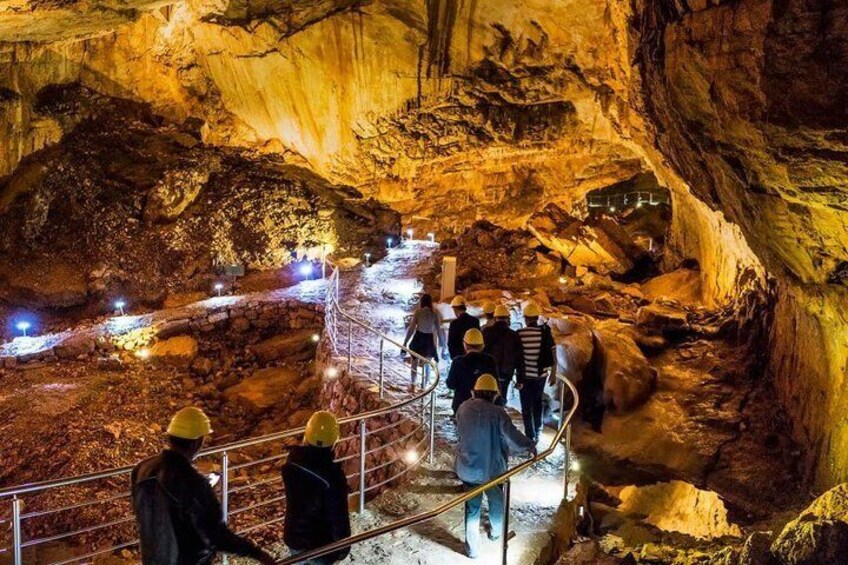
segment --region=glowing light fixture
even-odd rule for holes
[[[119,311],[122,317],[125,313],[126,301],[123,299],[117,299],[114,304],[115,308]]]
[[[27,332],[31,327],[31,323],[24,320],[17,322],[15,328],[21,332],[23,337],[27,337]]]
[[[566,277],[564,276],[560,276],[558,280],[560,284],[565,284],[567,281]]]
[[[612,205],[609,209],[610,212],[615,212],[616,210],[617,209],[613,206]]]
[[[220,297],[224,288],[224,284],[219,282],[214,285],[214,289],[216,290],[218,296]]]
[[[150,350],[146,348],[143,348],[136,351],[135,354],[136,357],[142,360],[147,360],[150,356]]]
[[[428,238],[430,241],[431,242],[435,242],[435,234],[431,232],[427,234]]]
[[[407,235],[410,240],[413,238],[414,231],[412,228],[408,228],[407,231]]]
[[[334,367],[328,367],[325,371],[325,375],[329,378],[336,378],[338,375],[338,371],[339,370]]]
[[[572,460],[570,464],[570,468],[572,471],[579,472],[581,467],[579,461],[576,459],[572,459]]]
[[[366,267],[370,267],[371,265],[370,263],[371,253],[366,252],[364,255],[365,259]]]
[[[643,204],[641,200],[636,202],[636,208],[641,208]]]
[[[387,247],[390,248],[392,247],[394,242],[393,238],[389,237],[388,239],[387,237]]]
[[[302,264],[299,268],[299,273],[306,278],[309,279],[313,273],[313,267],[311,263],[306,262]]]
[[[418,452],[414,449],[410,449],[405,452],[403,458],[406,463],[410,465],[415,464],[419,459]]]
[[[311,340],[316,343],[320,341],[320,335],[316,333],[311,336]]]

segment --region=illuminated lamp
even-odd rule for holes
[[[370,267],[371,266],[370,262],[371,254],[367,252],[364,254],[366,265],[366,267]]]
[[[435,242],[435,234],[431,232],[427,234],[428,238],[430,241],[431,242]]]
[[[311,336],[311,340],[316,343],[320,341],[320,335],[316,333]]]
[[[149,358],[150,356],[150,350],[146,348],[143,348],[135,352],[135,356],[141,360],[145,360]]]
[[[224,288],[224,284],[219,282],[214,285],[215,292],[216,291],[218,296],[220,297]]]
[[[338,371],[339,370],[334,367],[328,367],[325,371],[325,375],[329,378],[336,378],[338,375]]]
[[[15,328],[21,332],[23,337],[27,337],[27,332],[31,327],[31,323],[24,320],[17,322]]]
[[[115,308],[119,311],[122,316],[125,314],[126,301],[122,299],[117,299],[114,304]]]
[[[299,273],[304,277],[308,279],[310,278],[313,272],[313,268],[312,264],[307,262],[302,264],[299,268]]]
[[[406,451],[403,457],[404,460],[407,464],[412,465],[418,461],[419,457],[417,452],[414,448]]]
[[[388,239],[387,237],[387,247],[390,248],[391,248],[394,242],[393,238],[389,237]]]
[[[410,240],[413,238],[414,231],[412,228],[408,228],[407,231],[407,235]]]

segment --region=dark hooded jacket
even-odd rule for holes
[[[292,448],[282,472],[286,495],[286,515],[284,533],[284,540],[289,549],[303,551],[317,548],[350,536],[351,532],[348,505],[349,490],[346,477],[340,464],[333,461],[333,449],[305,445]],[[324,563],[331,563],[345,558],[351,552],[349,547],[315,560]]]
[[[498,370],[494,358],[490,355],[480,352],[473,351],[458,357],[452,361],[446,382],[447,387],[454,392],[452,407],[455,414],[459,406],[472,396],[472,391],[477,380],[480,376],[488,373],[498,379]]]
[[[524,368],[524,355],[520,337],[516,331],[512,330],[507,322],[498,321],[494,325],[483,328],[483,333],[485,345],[484,352],[494,357],[498,368],[499,380],[508,381],[512,380],[513,376],[523,376]]]
[[[479,329],[480,325],[479,319],[471,315],[466,312],[462,312],[457,318],[450,322],[448,334],[448,348],[451,359],[453,359],[466,353],[465,352],[463,340],[466,332],[471,329]]]
[[[250,541],[232,532],[223,521],[222,508],[208,479],[199,473],[185,456],[173,450],[165,450],[159,454],[143,461],[134,468],[131,475],[133,506],[139,528],[142,559],[143,565],[199,565],[213,562],[217,551],[259,559],[263,556],[261,551]]]

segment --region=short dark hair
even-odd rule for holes
[[[433,309],[433,301],[432,297],[429,293],[425,293],[421,295],[419,304],[421,308],[428,308]]]
[[[463,312],[467,311],[467,306],[463,304],[462,305],[454,306],[452,307],[455,309],[459,310]]]
[[[181,451],[189,451],[194,450],[198,448],[198,442],[201,442],[203,438],[193,439],[195,440],[168,435],[168,441],[170,446]]]
[[[481,390],[474,390],[473,393],[475,398],[486,400],[490,402],[494,402],[497,397],[499,393],[493,391]]]

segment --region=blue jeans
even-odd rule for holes
[[[483,493],[465,502],[465,521],[466,551],[469,557],[475,558],[480,554],[481,540],[479,527],[482,510],[482,502],[484,493],[488,501],[490,526],[491,524],[490,538],[495,539],[502,535],[504,508],[504,497],[502,485],[497,485],[487,490]],[[480,485],[463,483],[466,491],[472,490]]]

